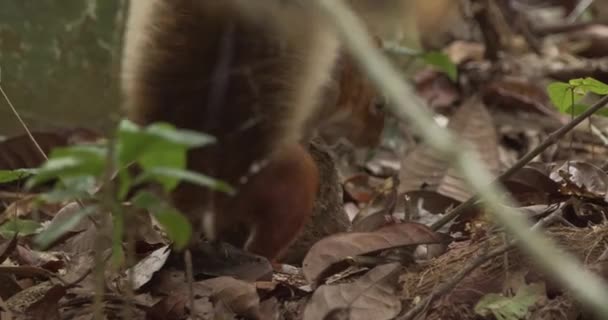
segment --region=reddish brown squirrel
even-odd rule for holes
[[[296,0],[140,0],[131,2],[127,26],[122,67],[122,83],[128,117],[140,125],[163,121],[171,123],[178,127],[207,133],[217,137],[217,144],[191,151],[188,157],[189,169],[226,181],[238,190],[233,197],[184,182],[172,194],[172,201],[209,240],[221,240],[226,230],[238,225],[246,225],[250,232],[244,248],[273,260],[277,259],[295,238],[310,216],[319,184],[319,175],[315,163],[302,144],[309,140],[318,121],[341,109],[364,120],[349,132],[356,143],[370,145],[377,139],[367,139],[363,129],[369,121],[375,131],[382,127],[382,117],[375,108],[373,88],[357,73],[358,79],[348,80],[356,72],[347,58],[341,57],[338,38],[326,20],[309,2]],[[362,98],[355,101],[348,97],[355,92]]]

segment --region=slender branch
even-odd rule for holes
[[[492,177],[484,164],[471,151],[453,138],[446,129],[439,127],[434,121],[428,108],[424,108],[421,99],[415,94],[410,86],[402,80],[402,76],[394,70],[389,61],[374,48],[364,26],[342,0],[316,0],[315,2],[328,16],[328,20],[332,22],[343,39],[346,48],[370,78],[392,102],[388,107],[399,120],[407,120],[429,145],[440,152],[448,159],[454,159],[455,167],[473,188],[477,190],[489,212],[497,222],[503,226],[517,241],[517,245],[525,252],[543,269],[567,288],[584,304],[594,311],[602,318],[608,318],[608,288],[602,278],[584,270],[584,266],[571,255],[559,250],[552,241],[538,232],[530,231],[530,226],[524,215],[511,207],[512,200],[502,201],[503,189],[492,182]]]
[[[37,150],[45,160],[49,160],[46,154],[41,147],[29,129],[29,128],[21,117],[19,113],[14,106],[10,100],[8,96],[1,85],[0,86],[0,91],[12,112],[15,116],[21,125],[24,129],[29,138],[32,142],[36,148]]]

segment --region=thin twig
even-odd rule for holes
[[[0,91],[2,94],[9,107],[19,122],[26,132],[26,133],[41,155],[45,160],[48,160],[48,157],[32,134],[27,125],[23,120],[10,100],[8,96],[5,92],[1,84],[0,85]]]
[[[188,286],[190,313],[191,316],[197,314],[195,308],[196,306],[194,296],[194,290],[193,286],[194,280],[193,269],[192,256],[191,252],[188,248],[184,253],[184,261],[186,269],[186,278]]]
[[[513,202],[500,185],[494,184],[490,173],[484,164],[470,148],[462,144],[452,137],[446,129],[438,126],[434,121],[430,110],[423,107],[423,103],[385,57],[374,47],[364,26],[350,9],[344,4],[343,0],[315,0],[321,10],[327,14],[328,19],[336,28],[339,34],[344,40],[345,47],[366,74],[391,101],[387,108],[399,119],[408,122],[424,139],[428,145],[440,152],[447,159],[452,159],[454,166],[462,175],[473,189],[477,190],[488,212],[498,224],[504,227],[517,241],[518,246],[533,259],[536,264],[571,291],[575,297],[602,318],[608,318],[608,287],[603,279],[585,270],[584,266],[570,254],[559,250],[552,240],[538,232],[531,232],[529,223],[523,215],[513,206]]]

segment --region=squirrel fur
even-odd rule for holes
[[[310,2],[297,0],[131,0],[123,50],[121,81],[125,107],[129,119],[141,125],[157,122],[167,122],[181,128],[199,131],[214,136],[217,140],[216,144],[189,151],[187,168],[224,181],[236,188],[238,194],[231,196],[187,183],[181,183],[171,196],[172,203],[190,219],[194,228],[211,240],[221,240],[226,231],[236,225],[245,225],[250,233],[244,249],[277,260],[295,238],[310,216],[319,184],[319,173],[314,161],[302,144],[307,142],[315,132],[314,123],[322,117],[326,105],[342,101],[334,91],[341,52],[338,37],[325,17]]]

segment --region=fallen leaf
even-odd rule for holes
[[[373,232],[357,232],[336,234],[323,239],[315,244],[308,253],[303,262],[303,272],[307,280],[312,284],[317,284],[327,271],[331,267],[349,257],[371,253],[381,250],[399,247],[440,242],[441,238],[427,226],[415,223],[406,223],[402,224],[396,224],[381,228]]]
[[[510,177],[502,182],[506,190],[510,192],[514,199],[516,199],[521,205],[530,205],[544,203],[544,204],[548,203],[549,197],[554,197],[559,195],[559,184],[542,171],[536,168],[527,166],[517,171]]]
[[[12,275],[0,273],[0,297],[2,300],[6,300],[22,290],[21,286],[20,286]]]
[[[115,280],[115,283],[121,292],[125,292],[126,288],[129,284],[129,274],[133,274],[132,284],[133,286],[133,290],[137,290],[147,283],[151,279],[153,275],[163,267],[171,251],[169,246],[164,246],[152,252],[130,269],[122,273],[120,277]]]
[[[352,230],[355,231],[362,232],[373,231],[387,224],[386,217],[390,217],[394,211],[397,201],[397,188],[399,183],[397,177],[392,177],[385,180],[385,182],[381,187],[377,189],[373,197],[358,213],[354,218],[352,222]]]
[[[62,285],[55,284],[50,281],[46,281],[28,288],[14,295],[6,301],[6,304],[12,312],[34,316],[35,319],[56,319],[53,315],[58,312],[57,303],[66,293],[65,289]]]
[[[9,240],[4,240],[0,237],[0,264],[2,264],[11,253],[16,249],[17,243],[17,234],[16,234]]]
[[[414,81],[416,92],[428,103],[431,108],[440,110],[452,107],[461,97],[458,87],[451,81],[447,75],[439,71],[431,69],[425,69],[415,75]]]
[[[399,177],[401,182],[399,188],[400,194],[405,192],[423,190],[434,191],[458,201],[465,201],[474,194],[455,169],[450,166],[450,159],[446,159],[438,152],[427,145],[421,144],[408,153],[402,160],[401,172]],[[461,139],[473,146],[483,162],[491,172],[496,173],[499,168],[499,161],[497,145],[497,134],[491,117],[482,101],[477,95],[464,102],[449,122],[448,128]]]
[[[211,300],[214,304],[220,301],[237,314],[253,317],[257,317],[259,313],[260,301],[255,285],[244,281],[235,279],[231,277],[217,277],[199,282],[196,284],[207,288],[211,293]]]
[[[580,161],[567,161],[561,166],[554,169],[549,177],[562,185],[561,190],[564,194],[592,198],[599,198],[608,201],[608,175],[600,168],[592,164]]]
[[[398,272],[401,268],[397,262],[376,267],[354,282],[335,285],[323,285],[316,290],[306,307],[304,314],[304,320],[311,320],[324,319],[333,311],[337,309],[342,310],[347,310],[348,315],[347,319],[354,320],[362,320],[373,319],[377,320],[388,319],[392,319],[400,313],[401,309],[401,302],[396,292]]]

